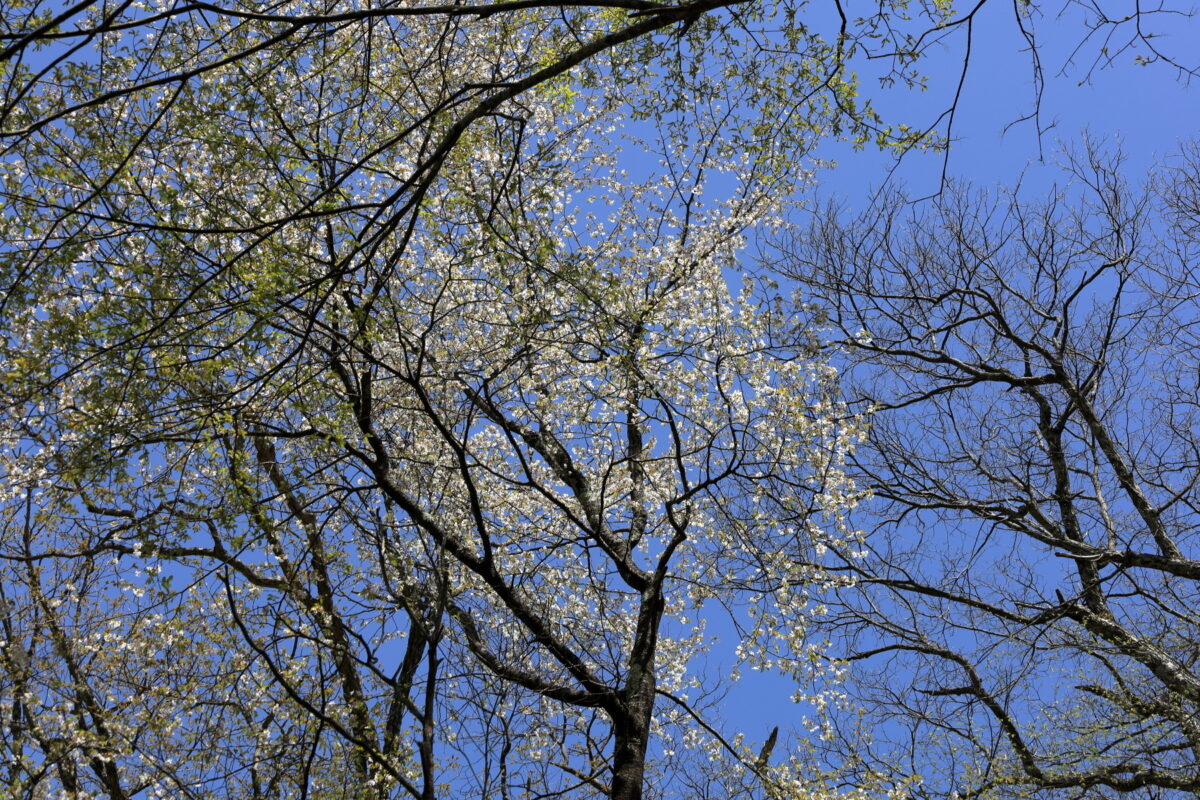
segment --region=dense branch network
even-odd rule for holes
[[[784,263],[829,301],[860,380],[852,390],[878,410],[855,467],[881,503],[871,560],[848,565],[868,591],[834,615],[851,661],[881,665],[893,688],[863,682],[863,701],[908,729],[945,735],[947,778],[928,790],[989,797],[1028,790],[1064,790],[1067,796],[1108,796],[1104,790],[1194,792],[1200,787],[1200,676],[1196,640],[1197,562],[1195,320],[1195,151],[1182,154],[1174,180],[1145,195],[1123,183],[1119,163],[1090,147],[1068,165],[1075,184],[1039,206],[1015,196],[985,197],[958,190],[927,211],[908,213],[897,199],[867,223],[825,218]],[[896,689],[895,674],[904,674],[912,688]]]
[[[907,21],[903,3],[877,5],[860,19],[836,2],[826,19],[802,3],[743,0],[548,2],[89,2],[8,4],[0,12],[0,597],[3,790],[16,797],[382,798],[610,796],[830,797],[900,791],[913,771],[823,765],[801,742],[831,736],[824,721],[756,744],[721,723],[723,674],[701,668],[714,643],[704,624],[727,619],[732,663],[785,673],[820,717],[835,695],[810,626],[819,596],[859,580],[1005,612],[1013,629],[1060,628],[1111,644],[1144,630],[1121,615],[1182,613],[1177,602],[1142,606],[1107,587],[1140,569],[1176,578],[1195,569],[1159,477],[1148,480],[1111,421],[1100,370],[1081,374],[1073,339],[1009,339],[1038,369],[959,354],[925,367],[964,375],[897,405],[998,381],[1039,405],[1038,432],[1053,473],[1001,478],[1028,498],[963,506],[1055,546],[1080,579],[1062,599],[1007,602],[867,567],[845,516],[861,495],[843,467],[862,433],[810,328],[786,312],[771,284],[746,271],[746,242],[786,227],[813,145],[829,135],[905,150],[931,137],[886,125],[858,95],[853,60],[879,55],[893,80],[914,80],[920,51],[971,27],[973,15],[936,2]],[[1125,697],[1128,715],[1157,707],[1157,695],[1110,681],[1131,661],[1189,704],[1194,678],[1175,641],[1142,635],[1086,680],[1090,698]],[[1132,510],[1152,537],[1104,544],[1089,536],[1073,470],[1084,441],[1113,516]],[[947,655],[970,679],[933,696],[979,700],[993,715],[1011,714],[987,673]],[[1031,774],[1056,775],[1021,725],[1004,723],[1007,739]],[[903,475],[926,486],[928,508],[951,508],[934,460]],[[900,616],[887,619],[912,653],[958,652],[905,633]],[[943,297],[1007,319],[975,289]],[[838,575],[810,555],[847,555]],[[869,482],[901,487],[867,459]],[[1100,271],[1099,286],[1126,268],[1118,259]]]

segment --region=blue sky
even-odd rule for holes
[[[1163,62],[1139,67],[1134,59],[1148,51],[1134,47],[1115,56],[1109,67],[1088,72],[1105,42],[1095,35],[1070,58],[1085,32],[1079,8],[1067,7],[1061,17],[1046,16],[1033,21],[1038,34],[1046,85],[1041,108],[1041,150],[1047,165],[1039,164],[1039,138],[1033,121],[1009,125],[1032,111],[1035,97],[1030,57],[1014,19],[1012,4],[985,4],[976,17],[970,62],[955,121],[947,175],[985,185],[1010,184],[1024,172],[1026,180],[1054,179],[1053,163],[1062,145],[1077,142],[1085,129],[1102,142],[1123,144],[1131,172],[1144,171],[1199,133],[1200,107],[1195,90],[1178,78],[1178,71]],[[914,123],[928,122],[950,104],[957,82],[965,31],[961,29],[932,53],[925,69],[931,87],[925,93],[898,89],[880,90],[874,79],[861,73],[864,95],[872,97],[884,116]],[[833,144],[818,153],[839,162],[837,168],[819,175],[820,193],[841,195],[855,207],[886,177],[890,158],[873,151],[851,152],[847,146]],[[1192,69],[1200,66],[1200,25],[1173,16],[1146,23],[1144,30],[1163,34],[1154,43]],[[941,171],[941,154],[909,156],[896,174],[918,196],[937,190]],[[1133,3],[1105,3],[1108,14],[1119,19],[1132,10]],[[1118,35],[1110,43],[1110,55],[1124,39]]]
[[[1086,128],[1097,140],[1123,144],[1132,176],[1169,155],[1178,144],[1197,135],[1200,112],[1195,93],[1165,65],[1135,66],[1136,49],[1121,53],[1111,67],[1087,74],[1101,44],[1098,40],[1084,47],[1073,66],[1066,62],[1081,36],[1079,13],[1070,10],[1062,20],[1040,19],[1046,82],[1041,125],[1050,129],[1040,137],[1032,121],[1003,129],[1029,112],[1035,99],[1030,58],[1014,21],[1011,5],[992,3],[982,8],[976,20],[970,69],[964,84],[954,129],[954,144],[949,156],[949,175],[987,185],[1010,185],[1022,172],[1033,183],[1052,180],[1058,175],[1052,164],[1060,145],[1077,141]],[[886,118],[918,124],[932,120],[949,102],[957,85],[964,31],[957,33],[927,63],[932,89],[923,95],[898,89],[881,90],[864,74],[864,94],[873,97]],[[747,676],[743,683],[730,688],[730,722],[743,726],[748,738],[761,741],[776,723],[785,729],[798,724],[802,710],[786,702],[794,686],[784,678]],[[860,207],[888,173],[889,156],[869,150],[851,152],[848,147],[832,144],[817,154],[840,161],[839,167],[819,174],[819,193],[844,197],[851,207]],[[897,173],[917,196],[937,190],[942,168],[942,154],[909,157]],[[1200,25],[1180,26],[1162,41],[1169,51],[1200,64]],[[1037,161],[1043,152],[1052,165],[1042,167]],[[1109,14],[1124,16],[1113,1]],[[715,619],[710,630],[721,632]]]
[[[1036,100],[1032,66],[1010,5],[994,3],[982,7],[976,19],[970,64],[959,101],[946,172],[951,179],[969,180],[981,188],[1013,187],[1019,178],[1036,195],[1064,177],[1058,166],[1063,149],[1080,143],[1085,132],[1099,143],[1125,151],[1127,176],[1133,184],[1185,142],[1200,137],[1200,78],[1191,88],[1169,64],[1138,65],[1134,58],[1147,52],[1134,47],[1116,56],[1108,67],[1089,70],[1104,43],[1095,37],[1070,56],[1086,32],[1078,9],[1068,8],[1062,16],[1037,19],[1045,83],[1041,109],[1041,137],[1033,120],[1011,124],[1030,113]],[[863,95],[871,98],[886,120],[928,125],[950,103],[958,81],[965,30],[961,30],[926,60],[930,89],[926,92],[879,88],[875,79],[860,72]],[[774,725],[797,726],[805,709],[787,702],[794,686],[782,677],[747,674],[741,683],[730,686],[729,722],[751,740],[762,741]],[[815,194],[822,198],[836,197],[852,210],[867,207],[872,191],[888,178],[893,156],[870,149],[855,152],[847,144],[829,143],[818,150],[817,157],[837,160],[837,167],[818,173]],[[918,198],[939,189],[945,153],[909,155],[892,176]],[[1200,66],[1200,23],[1175,19],[1148,25],[1167,34],[1155,42],[1191,67]],[[1118,18],[1127,14],[1111,2],[1106,12]],[[724,630],[715,619],[711,628],[717,634]],[[1118,49],[1114,38],[1110,53]]]

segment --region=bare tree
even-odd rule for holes
[[[840,552],[843,570],[858,577],[860,589],[835,597],[829,621],[849,662],[856,699],[874,716],[874,755],[893,768],[926,776],[920,794],[933,797],[1192,795],[1200,791],[1200,382],[1200,283],[1197,275],[1200,159],[1194,146],[1163,166],[1148,189],[1129,186],[1119,161],[1089,146],[1067,159],[1066,183],[1037,203],[1019,189],[991,194],[958,187],[928,205],[910,206],[898,195],[852,219],[833,208],[793,242],[781,265],[828,314],[846,359],[848,400],[875,409],[869,433],[854,459],[855,473],[871,492],[867,557],[860,561]]]

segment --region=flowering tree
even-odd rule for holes
[[[811,141],[841,125],[862,125],[836,54],[797,24],[762,44],[763,9],[707,14],[720,6],[578,8],[516,4],[499,8],[161,8],[88,9],[76,30],[49,20],[9,46],[9,90],[4,229],[4,299],[3,694],[8,792],[24,797],[213,797],[664,796],[695,793],[795,796],[827,782],[802,759],[755,750],[720,723],[720,675],[703,667],[706,620],[719,612],[738,624],[742,660],[808,680],[818,648],[806,638],[809,589],[830,579],[796,553],[847,538],[841,515],[854,498],[840,465],[856,434],[839,416],[832,373],[800,330],[771,305],[770,287],[741,276],[737,256],[751,230],[776,224]],[[96,58],[37,65],[29,43],[95,41]]]
[[[855,497],[841,465],[857,434],[837,404],[832,372],[763,284],[742,277],[737,258],[752,232],[777,225],[813,142],[827,134],[908,147],[928,138],[884,126],[856,96],[848,59],[873,42],[906,81],[921,49],[972,22],[940,1],[920,10],[928,38],[900,30],[902,4],[883,4],[855,23],[835,3],[824,38],[802,4],[715,0],[693,2],[301,3],[10,3],[0,10],[0,138],[3,397],[2,596],[5,788],[17,797],[294,797],[807,796],[834,782],[801,756],[754,749],[720,726],[720,676],[703,667],[706,619],[720,612],[735,625],[744,661],[809,679],[819,648],[806,638],[810,591],[834,580],[801,554],[848,549],[843,514]]]

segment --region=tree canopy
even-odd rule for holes
[[[945,3],[876,5],[863,15],[791,2],[498,2],[9,3],[0,16],[0,288],[3,412],[0,416],[0,693],[5,790],[16,797],[440,798],[898,796],[916,784],[914,770],[825,755],[846,697],[814,620],[875,566],[849,515],[861,498],[854,452],[870,428],[845,399],[819,314],[798,313],[748,246],[789,230],[814,143],[831,136],[899,151],[939,145],[939,128],[882,119],[858,93],[856,58],[883,60],[888,80],[919,82],[922,52],[965,31],[968,52],[974,12]],[[726,725],[725,683],[738,668],[776,671],[796,681],[797,721],[783,737]],[[1084,32],[1117,29],[1153,46],[1140,12],[1119,23],[1097,15]],[[735,659],[710,663],[715,619]],[[1023,31],[1037,9],[1015,8]],[[1075,548],[1077,564],[1104,556]]]
[[[854,364],[843,381],[847,402],[872,405],[871,424],[849,470],[873,495],[866,558],[846,556],[844,571],[857,577],[856,591],[836,594],[825,622],[839,643],[834,652],[850,661],[851,691],[875,723],[876,741],[864,750],[883,763],[925,764],[921,795],[935,797],[1115,796],[1183,797],[1200,789],[1197,622],[1197,446],[1196,275],[1200,171],[1195,145],[1187,148],[1143,186],[1128,184],[1119,159],[1093,143],[1074,152],[1061,185],[1043,199],[1014,189],[996,194],[958,185],[933,204],[914,208],[895,195],[863,217],[830,212],[796,241],[782,264],[822,298]]]

